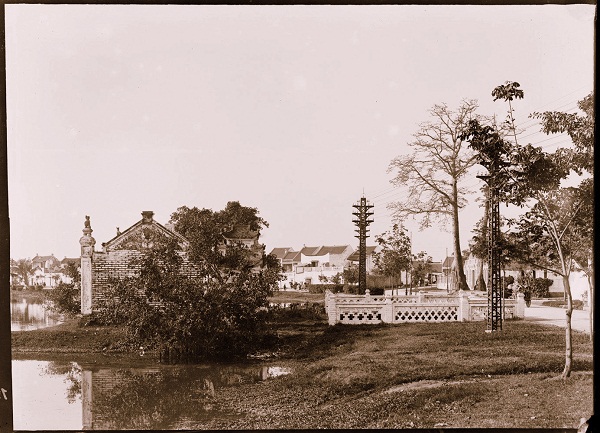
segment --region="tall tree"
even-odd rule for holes
[[[30,259],[20,259],[16,261],[16,269],[19,275],[22,279],[23,283],[27,288],[29,285],[29,278],[33,273],[33,265]]]
[[[581,113],[568,113],[556,111],[536,112],[532,113],[530,117],[541,119],[543,132],[547,134],[567,133],[574,144],[574,148],[561,148],[556,151],[556,157],[567,162],[572,170],[579,174],[587,177],[580,183],[579,188],[582,200],[593,201],[593,183],[588,176],[593,176],[594,166],[594,130],[595,124],[594,93],[592,92],[577,103]],[[583,230],[587,227],[590,231],[581,240],[583,247],[576,258],[578,268],[585,272],[588,282],[588,296],[590,324],[590,339],[593,340],[593,303],[595,296],[594,255],[593,235],[594,219],[593,212],[584,213],[588,220],[583,222],[584,226],[579,228]]]
[[[268,222],[258,215],[259,211],[255,208],[242,206],[238,201],[228,202],[226,208],[216,212],[209,209],[189,208],[185,206],[179,208],[171,216],[170,222],[174,224],[175,230],[190,241],[190,257],[197,262],[202,262],[213,270],[213,274],[218,278],[231,271],[248,270],[262,264],[271,266],[273,261],[264,256],[264,245],[258,244],[247,247],[234,243],[226,243],[226,235],[234,230],[239,229],[246,232],[247,236],[259,238],[262,228],[268,227]]]
[[[452,227],[454,258],[454,289],[468,290],[460,244],[459,210],[467,204],[466,196],[470,191],[460,183],[469,171],[477,162],[477,155],[463,141],[461,135],[467,127],[470,120],[480,117],[475,113],[479,105],[473,100],[464,100],[456,111],[452,111],[446,104],[435,105],[429,112],[432,119],[421,124],[418,131],[414,135],[415,140],[408,144],[412,150],[411,154],[399,156],[392,160],[388,168],[388,172],[394,172],[395,176],[391,183],[398,187],[408,186],[407,198],[389,205],[397,219],[402,220],[409,216],[415,216],[420,219],[421,229],[431,226],[433,220],[444,221],[451,220]]]
[[[510,244],[510,253],[515,260],[554,272],[562,277],[567,303],[566,313],[565,366],[562,375],[566,379],[570,374],[572,366],[572,340],[571,317],[573,308],[569,277],[577,257],[585,246],[584,239],[591,239],[590,233],[593,226],[590,222],[590,217],[593,213],[593,202],[589,178],[578,187],[561,188],[561,183],[575,166],[572,162],[578,158],[564,158],[563,155],[572,151],[560,150],[553,154],[544,153],[541,148],[530,145],[520,146],[517,142],[512,146],[502,138],[496,129],[473,121],[465,135],[473,148],[479,152],[483,161],[496,159],[502,167],[497,176],[500,184],[499,195],[502,201],[523,207],[527,206],[529,210],[516,219],[509,220],[510,231],[507,237]],[[588,154],[593,154],[593,150],[588,150]]]

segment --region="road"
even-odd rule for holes
[[[559,326],[564,328],[566,324],[565,310],[561,308],[541,306],[541,301],[534,300],[530,307],[525,307],[525,320],[535,321],[541,324],[548,325]],[[572,329],[590,334],[589,311],[585,310],[573,310],[572,317]]]

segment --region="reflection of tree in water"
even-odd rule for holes
[[[220,409],[216,397],[215,388],[236,384],[261,380],[260,368],[197,368],[189,367],[163,367],[159,369],[133,370],[101,370],[93,373],[93,428],[144,429],[175,429],[187,422],[199,422],[227,414]]]
[[[81,375],[82,369],[77,363],[73,362],[65,363],[53,361],[49,361],[44,369],[44,374],[57,375],[66,375],[64,382],[68,385],[67,392],[67,400],[69,404],[74,403],[81,394]]]

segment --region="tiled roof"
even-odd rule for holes
[[[300,262],[301,258],[301,252],[299,251],[288,251],[283,258],[283,261]]]
[[[442,268],[451,268],[454,261],[454,256],[450,256],[446,257],[444,261],[443,260]]]
[[[282,259],[289,251],[293,251],[294,250],[290,247],[283,247],[279,248],[273,248],[273,249],[270,253],[271,255],[275,255],[278,259]]]
[[[348,249],[349,245],[343,245],[341,246],[323,246],[321,250],[319,251],[319,255],[323,255],[328,253],[331,254],[341,254]]]
[[[348,256],[347,260],[352,261],[359,261],[359,257],[360,253],[359,249],[358,249]],[[372,254],[376,250],[377,246],[366,246],[366,255],[368,256]]]
[[[57,260],[53,255],[45,256],[40,256],[36,255],[32,260],[32,262],[44,262],[52,259]]]
[[[442,271],[442,263],[440,262],[431,262],[430,265],[430,272],[433,273],[441,273]]]
[[[314,247],[308,247],[304,246],[301,250],[300,252],[305,255],[308,256],[309,256],[318,255],[316,254],[321,247],[320,246]]]
[[[74,263],[78,265],[80,264],[81,259],[79,258],[69,258],[65,257],[61,262],[61,264]]]

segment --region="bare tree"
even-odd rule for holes
[[[450,110],[446,104],[435,105],[429,111],[432,119],[421,124],[418,131],[414,135],[415,140],[408,145],[413,149],[412,153],[394,158],[388,168],[388,172],[396,174],[391,183],[398,187],[408,186],[408,193],[404,199],[390,204],[389,208],[394,211],[394,217],[401,221],[410,216],[420,218],[420,229],[430,227],[433,221],[444,222],[450,220],[452,225],[454,260],[453,273],[454,277],[453,290],[468,290],[464,269],[460,241],[459,212],[467,203],[465,196],[472,191],[461,185],[461,181],[473,166],[478,162],[476,153],[467,147],[467,143],[459,138],[471,119],[480,118],[476,113],[478,105],[476,100],[464,100],[456,111]]]

